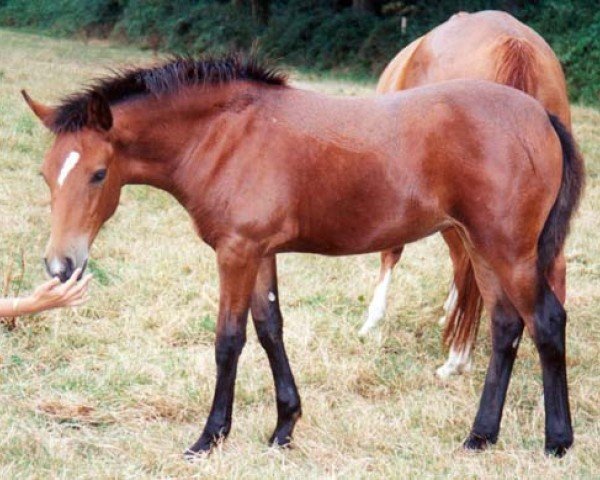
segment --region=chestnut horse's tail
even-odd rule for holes
[[[457,299],[453,308],[447,317],[443,337],[444,344],[456,352],[462,352],[468,349],[470,350],[476,339],[483,307],[483,301],[478,287],[476,281],[472,264],[465,251],[455,271],[454,278],[457,294]]]
[[[577,147],[573,137],[557,117],[548,112],[549,119],[560,140],[563,158],[563,168],[561,184],[558,195],[546,221],[538,240],[538,267],[541,275],[546,276],[550,268],[558,255],[562,251],[569,228],[570,220],[579,203],[585,182],[585,171],[583,159]],[[473,267],[469,258],[465,253],[455,273],[455,282],[458,293],[458,298],[453,310],[448,317],[443,337],[443,341],[447,346],[451,345],[454,351],[461,352],[471,347],[476,338],[483,306],[482,298],[476,282]]]
[[[583,159],[571,134],[557,117],[548,113],[550,121],[560,141],[563,158],[563,168],[561,184],[557,197],[548,217],[538,240],[538,267],[541,274],[545,275],[562,249],[568,233],[571,219],[579,203],[583,191],[585,180],[585,169]]]
[[[498,61],[495,82],[516,88],[534,97],[536,93],[537,78],[536,75],[536,55],[534,47],[525,39],[513,37],[505,37],[497,47],[497,55]]]

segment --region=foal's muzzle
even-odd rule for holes
[[[70,278],[77,267],[73,258],[69,257],[59,258],[54,257],[50,260],[44,258],[45,267],[49,276],[54,277],[58,277],[63,284]],[[87,258],[81,266],[81,271],[78,277],[78,281],[81,279],[87,265]]]

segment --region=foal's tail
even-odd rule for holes
[[[576,145],[574,138],[557,117],[548,112],[549,119],[560,140],[563,157],[563,168],[561,184],[558,195],[541,232],[538,242],[538,268],[541,275],[546,276],[550,268],[558,255],[562,251],[569,228],[570,220],[579,203],[584,186],[585,174],[583,159]],[[455,282],[458,293],[458,298],[453,310],[449,315],[443,335],[444,344],[452,347],[454,351],[461,352],[472,347],[477,335],[483,306],[482,297],[476,282],[472,264],[466,252],[455,273]]]
[[[497,55],[498,61],[495,82],[515,88],[524,92],[535,97],[537,84],[536,67],[536,53],[533,45],[524,39],[515,37],[505,37],[497,47]]]
[[[563,169],[561,183],[557,198],[551,210],[538,240],[538,268],[541,274],[545,275],[557,256],[562,250],[569,231],[570,222],[573,214],[579,205],[585,182],[585,171],[583,159],[571,134],[557,117],[548,112],[549,119],[560,141],[563,158]]]

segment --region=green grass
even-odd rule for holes
[[[468,454],[459,449],[475,415],[489,351],[488,326],[485,320],[472,374],[441,382],[433,373],[444,360],[438,323],[450,276],[449,258],[438,236],[409,246],[395,275],[388,315],[379,334],[362,342],[356,336],[377,275],[378,255],[334,259],[307,255],[286,255],[280,257],[280,287],[288,350],[303,400],[304,414],[297,427],[295,449],[283,452],[265,446],[275,422],[274,392],[267,361],[252,331],[240,362],[232,433],[228,441],[209,458],[191,465],[182,460],[181,451],[195,440],[210,408],[215,374],[213,344],[218,292],[214,253],[198,240],[184,210],[168,195],[145,187],[126,187],[116,216],[106,226],[93,246],[91,268],[96,276],[90,304],[73,311],[59,311],[21,319],[14,331],[0,330],[0,472],[3,478],[364,478],[598,478],[600,470],[600,365],[598,358],[600,332],[600,111],[575,105],[573,122],[588,165],[588,189],[569,242],[568,359],[576,444],[563,460],[548,459],[542,454],[544,422],[538,359],[530,340],[522,343],[509,392],[499,444],[483,454]],[[149,53],[97,43],[81,43],[0,30],[0,219],[0,269],[18,271],[21,251],[25,261],[24,289],[30,289],[45,277],[40,260],[49,231],[48,191],[37,171],[52,137],[33,118],[18,93],[23,86],[37,99],[51,103],[112,66],[152,61]],[[293,81],[307,87],[340,94],[370,94],[374,85],[295,75]]]

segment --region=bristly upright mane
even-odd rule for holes
[[[210,84],[223,84],[238,80],[247,80],[272,85],[286,85],[287,76],[277,69],[266,66],[253,56],[243,56],[239,54],[231,54],[223,57],[215,58],[206,56],[198,59],[187,57],[176,57],[162,64],[154,67],[116,70],[112,76],[97,79],[84,91],[70,95],[62,100],[61,104],[57,106],[50,128],[55,133],[72,132],[80,130],[87,125],[87,106],[91,95],[99,94],[111,105],[142,95],[158,96],[176,92],[180,87]]]

